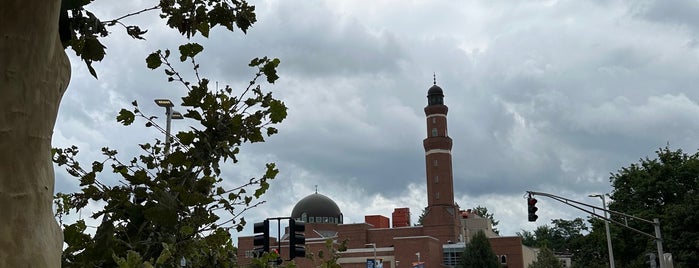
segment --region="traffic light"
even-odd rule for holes
[[[538,218],[537,214],[536,216],[536,211],[539,209],[536,207],[537,199],[531,197],[531,196],[527,198],[528,208],[528,220],[529,222],[533,222],[537,220]]]
[[[290,259],[294,259],[296,257],[306,257],[305,248],[305,223],[301,221],[298,222],[293,219],[290,219],[289,230],[290,235],[289,237],[290,255]]]
[[[269,220],[265,220],[262,222],[254,223],[254,249],[255,253],[259,256],[265,252],[269,252],[270,247],[269,238]]]

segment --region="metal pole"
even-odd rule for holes
[[[373,245],[374,253],[374,258],[373,263],[374,261],[374,267],[376,267],[377,261],[376,256],[377,258],[376,245],[375,243],[371,244]]]
[[[605,224],[607,240],[607,244],[609,255],[610,268],[615,268],[614,258],[610,232],[609,224],[609,220],[605,220]],[[607,210],[605,196],[601,194],[601,198],[603,203],[604,215],[604,217],[607,218],[607,215],[606,208]]]
[[[657,246],[658,256],[659,260],[660,268],[666,268],[666,264],[664,259],[664,255],[662,243],[662,239],[660,230],[660,226],[659,219],[654,217],[653,221],[655,229],[656,242]]]
[[[170,144],[171,121],[172,119],[172,107],[167,106],[169,107],[165,107],[166,109],[166,124],[165,143],[165,153],[166,157],[169,154]]]

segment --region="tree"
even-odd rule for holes
[[[0,105],[0,151],[13,153],[0,155],[0,209],[3,213],[0,222],[4,231],[0,233],[0,267],[60,267],[62,235],[52,211],[54,179],[50,144],[60,102],[70,79],[70,64],[63,48],[70,47],[85,63],[92,74],[97,75],[91,63],[104,59],[105,47],[98,40],[110,34],[106,27],[122,27],[128,35],[137,39],[144,35],[145,31],[136,26],[123,24],[122,18],[158,9],[166,24],[188,38],[198,33],[206,37],[212,27],[221,26],[229,30],[238,29],[245,31],[256,21],[253,7],[244,0],[168,0],[156,1],[152,6],[114,20],[102,21],[83,7],[93,1],[61,0],[6,0],[0,10],[0,15],[4,20],[0,27],[0,34],[4,39],[0,46]]]
[[[423,224],[424,218],[427,214],[427,207],[424,207],[422,211],[418,218],[417,222],[415,226],[422,226]]]
[[[582,218],[577,218],[573,220],[556,219],[552,220],[553,226],[545,225],[539,226],[532,232],[526,231],[518,232],[517,235],[521,237],[524,245],[534,247],[546,247],[556,252],[568,252],[572,251],[572,247],[583,236],[582,232],[588,230]]]
[[[340,257],[340,253],[347,250],[348,239],[343,240],[339,245],[336,240],[330,239],[325,239],[325,250],[320,250],[315,254],[309,253],[307,257],[312,261],[317,268],[341,268],[341,265],[337,263]]]
[[[552,226],[546,225],[538,226],[533,232],[524,230],[516,234],[522,238],[522,244],[531,247],[546,248],[554,252],[564,253],[573,255],[572,261],[575,267],[607,267],[606,258],[607,251],[605,233],[584,235],[588,228],[581,217],[573,220],[556,219],[552,220]],[[594,227],[603,223],[598,219],[593,218],[589,221]]]
[[[500,265],[497,257],[493,251],[488,240],[483,231],[478,231],[480,232],[476,233],[470,243],[466,245],[461,261],[464,268],[495,268],[500,267]]]
[[[563,268],[560,262],[555,256],[551,250],[546,247],[542,247],[537,255],[537,260],[528,266],[530,268]]]
[[[259,70],[246,89],[234,90],[227,86],[223,89],[209,90],[208,79],[196,75],[197,81],[187,82],[169,60],[170,51],[153,53],[157,58],[149,57],[148,65],[153,69],[165,64],[168,76],[188,89],[188,95],[182,98],[182,105],[188,109],[184,116],[198,122],[200,126],[175,134],[173,147],[168,151],[169,144],[157,140],[154,144],[140,144],[143,154],[128,161],[120,160],[116,150],[102,148],[104,159],[92,162],[90,171],[85,170],[75,158],[78,152],[77,147],[54,149],[54,161],[60,166],[66,165],[69,174],[79,179],[82,188],[80,192],[67,195],[60,194],[58,199],[59,215],[84,208],[91,202],[100,201],[106,205],[93,214],[92,218],[102,220],[93,237],[86,232],[84,220],[64,226],[66,247],[63,256],[63,267],[110,267],[118,265],[121,259],[147,262],[168,266],[176,266],[182,258],[190,261],[189,267],[232,267],[232,244],[229,230],[242,230],[246,220],[239,217],[243,212],[261,203],[253,201],[265,193],[278,171],[273,163],[269,163],[260,178],[252,178],[245,184],[229,189],[222,187],[221,166],[227,160],[236,163],[241,144],[260,142],[277,132],[273,125],[281,122],[286,116],[286,107],[269,92],[265,93],[256,81],[264,75],[270,83],[276,81],[276,74],[267,72],[278,64],[278,60],[256,59],[249,64]],[[153,117],[145,116],[139,109],[135,100],[133,111],[122,109],[116,119],[124,125],[131,125],[137,116],[147,121],[146,126],[154,126]],[[198,66],[194,58],[203,48],[195,44],[180,45],[180,61],[190,60],[195,72]],[[112,176],[101,174],[105,166],[111,167]]]
[[[499,223],[500,222],[494,219],[494,215],[493,213],[489,213],[487,208],[479,205],[473,210],[475,214],[488,219],[491,221],[493,230],[494,233],[499,234],[499,229],[495,228]]]
[[[614,189],[611,195],[611,202],[608,209],[647,219],[659,218],[664,251],[672,253],[675,267],[699,267],[699,258],[696,241],[699,241],[699,228],[695,223],[699,220],[699,216],[696,212],[699,208],[699,198],[697,194],[699,183],[699,154],[688,155],[680,149],[674,151],[667,147],[656,150],[657,159],[644,158],[639,162],[623,168],[611,175],[610,180]],[[656,253],[656,245],[653,239],[616,225],[610,225],[613,241],[615,260],[619,266],[630,267],[647,267],[645,253]],[[628,225],[649,234],[654,234],[654,227],[650,224],[636,220],[628,220]],[[604,232],[603,227],[595,226],[594,232]],[[622,217],[612,217],[618,221],[625,222]]]

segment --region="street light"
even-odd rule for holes
[[[605,195],[597,194],[590,194],[589,197],[598,197],[602,200],[604,213],[607,242],[608,252],[609,250],[609,256],[610,268],[614,268],[615,267],[614,263],[614,259],[612,246],[610,232],[609,226],[609,222],[607,218],[607,211],[606,204]]]
[[[165,155],[169,154],[170,145],[171,119],[183,119],[183,115],[177,111],[173,111],[174,104],[168,99],[155,99],[154,101],[158,106],[166,108],[166,122],[165,145]]]
[[[377,253],[376,250],[376,243],[367,243],[369,244],[365,244],[365,246],[372,246],[374,251],[374,256],[373,261],[374,267],[375,267],[377,263],[376,262]]]

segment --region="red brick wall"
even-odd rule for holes
[[[516,236],[514,237],[499,237],[489,238],[489,242],[492,248],[496,255],[500,256],[505,255],[507,259],[507,268],[524,268],[523,258],[522,243],[521,237]]]
[[[392,226],[393,228],[400,227],[408,227],[411,225],[410,212],[409,208],[395,208],[393,213],[392,214]]]
[[[375,228],[389,228],[390,226],[389,220],[387,217],[380,215],[366,215],[365,218],[365,223],[371,224]]]

